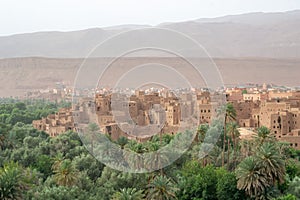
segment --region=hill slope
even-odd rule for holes
[[[212,57],[221,57],[225,58],[238,57],[259,57],[282,58],[300,58],[300,11],[291,11],[283,13],[254,13],[239,15],[228,16],[210,19],[202,19],[178,23],[163,23],[157,27],[167,28],[182,32],[192,37],[205,47]],[[45,32],[31,33],[0,37],[0,58],[41,56],[46,57],[71,58],[85,57],[96,45],[115,34],[119,33],[125,30],[130,30],[136,28],[147,27],[147,25],[129,25],[104,28],[98,28],[68,32]]]

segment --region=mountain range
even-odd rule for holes
[[[273,83],[277,85],[294,86],[300,86],[299,76],[300,72],[300,10],[280,13],[253,13],[206,19],[200,19],[174,23],[163,23],[154,27],[174,30],[185,34],[193,38],[205,48],[216,64],[224,81],[225,85],[232,85],[248,83]],[[148,25],[138,25],[130,24],[125,25],[66,32],[41,32],[20,34],[0,37],[0,97],[15,96],[22,96],[25,92],[30,91],[55,87],[57,82],[63,82],[72,87],[77,72],[88,54],[101,42],[114,35],[125,31],[153,27]],[[131,58],[123,59],[107,77],[107,82],[112,81],[117,75],[121,76],[127,70],[139,63],[146,63],[152,61],[140,54],[137,58]],[[188,69],[174,58],[161,58],[160,62],[186,72],[193,81],[200,81],[193,77],[193,72]],[[88,62],[98,65],[106,58],[90,58]],[[165,80],[174,81],[173,77],[169,76]],[[136,76],[136,79],[143,79],[143,76]],[[88,82],[92,73],[84,81]],[[144,38],[136,38],[142,40]]]
[[[196,40],[205,48],[211,57],[225,58],[248,57],[283,58],[300,58],[300,11],[296,10],[279,13],[253,13],[206,19],[200,19],[174,23],[163,23],[154,27],[170,29],[184,33]],[[0,58],[25,57],[30,57],[34,56],[58,58],[78,58],[86,57],[97,44],[114,35],[122,32],[139,28],[152,27],[147,25],[124,25],[120,26],[101,28],[96,28],[67,32],[60,32],[56,31],[46,32],[27,33],[0,37]]]

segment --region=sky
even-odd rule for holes
[[[166,22],[173,22],[184,21],[201,18],[208,18],[221,16],[254,12],[279,12],[300,9],[300,0],[104,0],[10,0],[0,0],[0,36],[31,32],[46,31],[68,31],[99,27],[106,27],[125,24],[130,24],[155,25]]]

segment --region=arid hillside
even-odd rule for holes
[[[300,33],[299,29],[300,23],[300,11],[291,11],[279,13],[252,13],[239,15],[235,15],[208,19],[202,19],[173,23],[164,23],[154,27],[174,30],[186,34],[195,40],[205,48],[212,57],[232,58],[233,57],[254,57],[277,58],[300,58]],[[27,33],[0,37],[0,58],[25,57],[35,57],[33,56],[60,58],[72,58],[85,57],[99,44],[118,33],[148,26],[134,25],[128,26],[120,26],[105,28],[96,28],[67,32],[51,31],[53,32],[45,32]],[[134,39],[139,40],[147,40],[144,38],[152,38],[153,34],[149,31]],[[98,55],[94,57],[102,57]]]
[[[57,82],[63,82],[68,85],[73,85],[77,72],[83,61],[82,59],[64,59],[44,58],[35,57],[31,58],[22,58],[0,59],[0,96],[17,96],[22,95],[27,91],[50,88],[54,87]],[[225,85],[249,83],[273,83],[278,85],[295,86],[300,86],[300,81],[299,77],[300,71],[300,59],[277,59],[255,58],[223,59],[218,58],[214,60],[219,69]],[[105,77],[106,83],[113,83],[125,72],[134,66],[145,63],[151,62],[151,58],[127,58],[121,60],[113,66],[112,70],[107,73]],[[180,71],[187,76],[193,81],[203,81],[195,77],[193,71],[182,62],[175,58],[156,58],[155,61],[174,68]],[[101,59],[91,59],[86,62],[92,66],[103,69],[103,58]],[[95,74],[91,73],[85,77],[87,83]],[[173,76],[166,77],[166,81],[176,82]],[[135,79],[143,79],[143,76],[136,74]],[[151,74],[146,75],[151,77]]]

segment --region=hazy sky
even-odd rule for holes
[[[267,12],[273,12],[300,9],[300,0],[104,0],[10,0],[0,0],[0,35],[8,35],[18,33],[42,31],[55,30],[66,31],[83,29],[95,27],[104,27],[123,24],[146,24],[155,25],[164,22],[171,22],[182,21],[206,17],[213,17],[226,15],[260,11]]]

